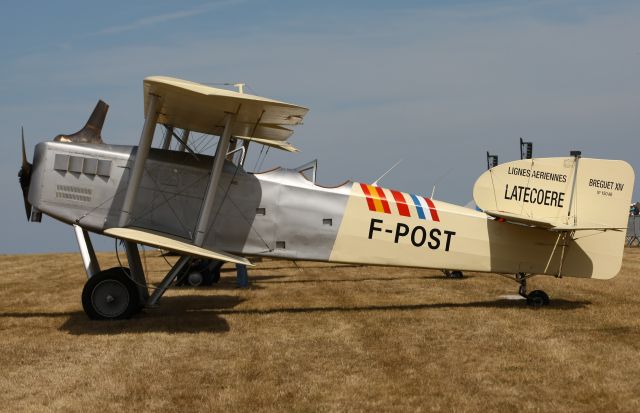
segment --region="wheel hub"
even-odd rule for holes
[[[94,309],[102,316],[106,318],[115,318],[123,314],[127,309],[130,300],[130,296],[126,286],[117,280],[110,279],[99,282],[95,287],[92,293],[91,299]]]
[[[204,279],[203,274],[199,271],[194,271],[190,273],[189,272],[187,280],[189,285],[195,287],[199,286],[203,283]]]

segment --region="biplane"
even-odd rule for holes
[[[102,140],[101,131],[109,106],[100,101],[83,129],[73,134],[56,136],[53,140],[36,144],[32,163],[27,162],[23,137],[20,176],[27,218],[39,222],[42,213],[73,227],[88,278],[82,293],[82,305],[90,319],[127,319],[144,308],[156,306],[166,290],[195,258],[251,266],[250,258],[259,257],[501,273],[512,277],[519,285],[519,292],[531,306],[548,305],[549,297],[543,290],[527,291],[527,280],[534,275],[609,279],[619,273],[635,172],[625,161],[583,158],[577,151],[566,157],[525,159],[501,164],[481,174],[472,190],[477,209],[464,208],[427,197],[370,184],[348,181],[332,188],[316,184],[315,162],[293,169],[278,168],[262,172],[246,172],[243,162],[249,145],[264,145],[292,152],[297,150],[288,141],[295,126],[300,124],[309,109],[284,102],[168,77],[149,77],[144,80],[144,126],[137,146],[112,145]],[[158,287],[148,287],[138,245],[158,247],[180,255]],[[93,250],[89,232],[122,240],[129,267],[101,268]],[[207,134],[218,140],[213,157],[195,151],[189,145],[189,133]],[[164,128],[162,144],[151,147],[156,128]]]

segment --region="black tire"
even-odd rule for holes
[[[223,262],[219,262],[210,270],[206,270],[202,272],[203,276],[203,281],[202,286],[210,286],[215,283],[219,283],[221,273],[220,272]]]
[[[205,279],[203,272],[199,271],[190,271],[186,276],[183,284],[192,287],[198,287],[204,285]]]
[[[139,293],[136,284],[125,273],[121,267],[115,267],[100,272],[89,279],[85,284],[82,294],[82,303],[84,311],[90,319],[99,320],[104,320],[127,319],[140,310],[140,304]]]
[[[527,304],[534,308],[539,308],[548,305],[550,301],[549,297],[544,291],[540,290],[534,290],[527,295]]]

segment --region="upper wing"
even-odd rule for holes
[[[156,232],[150,230],[135,228],[110,228],[105,230],[104,234],[114,237],[147,245],[170,250],[183,255],[195,256],[214,259],[243,265],[252,266],[251,262],[244,258],[221,251],[202,248]]]
[[[224,129],[224,120],[227,114],[236,114],[232,130],[232,136],[262,139],[267,141],[282,142],[291,136],[293,131],[285,126],[299,125],[309,109],[303,107],[262,97],[212,87],[171,77],[155,76],[144,79],[145,114],[146,113],[150,94],[161,97],[161,108],[159,112],[158,123],[164,124],[192,131],[214,135],[220,135]]]

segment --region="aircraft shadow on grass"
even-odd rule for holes
[[[435,280],[442,280],[450,282],[462,282],[474,278],[474,276],[465,275],[465,278],[455,279],[450,279],[443,276],[445,275],[431,275],[407,277],[408,276],[386,277],[375,277],[339,278],[334,279],[326,278],[290,279],[292,278],[290,276],[280,275],[251,275],[250,278],[251,283],[251,288],[265,288],[258,285],[263,284],[280,284],[315,283],[352,283],[376,281],[389,281],[424,280],[434,279]]]
[[[171,296],[162,298],[162,306],[155,309],[145,310],[143,314],[129,320],[101,321],[90,320],[83,311],[61,312],[0,312],[0,318],[45,318],[68,317],[58,329],[74,335],[114,335],[128,333],[166,332],[171,333],[224,333],[231,329],[224,315],[253,315],[257,316],[275,314],[349,313],[387,311],[410,311],[453,308],[477,308],[514,309],[526,306],[525,300],[514,300],[502,299],[461,303],[429,303],[376,305],[352,307],[338,306],[310,307],[291,307],[256,309],[234,309],[246,299],[234,296],[220,295],[218,296]],[[572,301],[561,299],[554,299],[550,305],[537,311],[575,310],[590,306],[590,301]]]
[[[480,301],[464,303],[436,303],[414,304],[398,304],[351,307],[330,306],[322,307],[293,307],[258,309],[226,309],[215,311],[216,314],[223,315],[243,314],[246,315],[263,315],[281,313],[313,313],[346,312],[364,312],[387,311],[408,311],[451,308],[488,308],[503,309],[520,308],[526,306],[526,302],[521,300],[498,299],[491,301]],[[560,299],[554,299],[550,305],[540,311],[559,310],[574,310],[584,308],[592,303],[588,301],[571,301]]]
[[[258,270],[298,270],[321,269],[327,269],[327,270],[339,268],[339,269],[350,268],[360,268],[366,266],[362,264],[340,264],[338,265],[309,265],[299,266],[295,265],[287,266],[282,266],[269,267],[267,266],[261,267],[259,266],[255,268]],[[227,267],[223,267],[220,272],[234,272],[237,271],[233,268]]]
[[[224,333],[230,330],[228,322],[219,315],[217,311],[229,310],[243,302],[244,298],[228,295],[218,295],[214,296],[166,296],[161,299],[162,305],[156,308],[146,310],[129,320],[103,321],[90,320],[82,310],[72,313],[66,321],[61,325],[60,329],[75,335],[107,335],[129,333],[163,332],[172,333]]]

